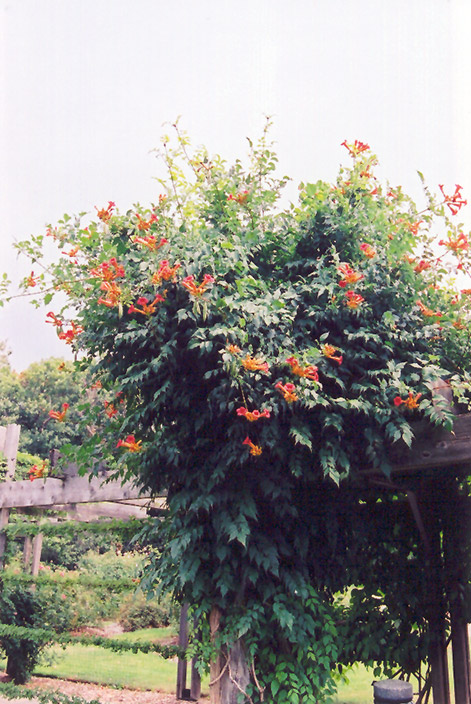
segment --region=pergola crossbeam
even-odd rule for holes
[[[142,493],[140,488],[131,482],[122,483],[116,480],[107,480],[101,476],[89,478],[76,476],[63,479],[49,478],[32,482],[26,480],[0,483],[0,508],[53,507],[59,504],[93,503],[107,501],[119,501],[128,499],[149,498],[151,496]]]

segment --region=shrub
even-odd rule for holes
[[[146,599],[145,594],[139,593],[126,596],[119,614],[119,622],[125,631],[132,631],[144,628],[159,627],[172,625],[177,623],[178,617],[178,609],[168,596],[159,601],[155,599]]]
[[[12,585],[2,585],[2,590],[0,596],[0,620],[3,624],[34,628],[44,627],[56,630],[63,630],[64,620],[60,618],[61,607],[49,598],[51,597],[40,590],[34,590],[30,587],[25,587],[19,583]],[[11,636],[5,636],[0,639],[1,646],[7,657],[7,674],[12,677],[15,684],[23,684],[28,680],[43,651],[50,643],[38,640],[33,641]]]
[[[62,611],[67,612],[67,621],[66,630],[78,629],[84,626],[95,626],[100,624],[103,620],[116,619],[126,593],[122,591],[118,584],[114,585],[114,580],[131,579],[140,573],[141,558],[131,555],[122,556],[111,550],[103,554],[93,551],[89,551],[78,560],[78,569],[67,572],[65,576],[73,579],[72,583],[68,582],[63,588],[59,583],[55,585],[41,585],[41,589],[49,592],[51,601],[60,603]],[[86,583],[81,583],[81,578],[92,578],[97,581],[103,580],[103,584],[95,584],[91,586]],[[50,570],[47,565],[43,572],[57,575],[62,573]]]
[[[90,551],[94,551],[97,555],[108,551],[117,544],[117,536],[99,533],[97,534],[84,532],[75,536],[63,535],[46,535],[44,539],[42,551],[42,561],[68,570],[75,569],[83,563],[83,559]]]

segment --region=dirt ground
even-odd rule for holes
[[[103,704],[177,704],[178,700],[172,695],[156,691],[145,691],[126,689],[117,689],[94,684],[55,679],[43,677],[32,677],[27,687],[59,691],[71,697],[78,696],[88,701],[96,699]],[[37,700],[18,699],[10,700],[0,697],[0,704],[36,704]],[[6,681],[2,676],[0,681]]]
[[[103,704],[176,704],[177,701],[175,695],[171,695],[155,691],[143,691],[127,689],[118,689],[92,684],[52,679],[41,677],[33,677],[31,681],[31,686],[43,689],[54,689],[71,696],[79,696],[88,701],[93,699],[97,699]]]

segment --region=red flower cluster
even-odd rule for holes
[[[351,290],[346,292],[346,304],[348,308],[354,309],[358,308],[365,300],[360,294],[357,294]]]
[[[370,244],[366,243],[363,243],[360,245],[360,249],[364,255],[366,257],[371,259],[372,258],[376,255],[376,251]]]
[[[322,352],[324,356],[338,363],[339,365],[342,364],[343,359],[343,355],[336,355],[336,353],[339,350],[332,345],[328,344],[324,344],[322,348]]]
[[[203,280],[201,284],[196,284],[193,274],[188,276],[182,280],[182,284],[189,292],[192,296],[198,297],[202,295],[206,290],[207,286],[215,282],[214,277],[208,274],[203,276]]]
[[[295,392],[295,386],[291,383],[287,383],[283,385],[280,381],[275,386],[276,390],[277,388],[283,396],[285,401],[289,404],[298,400],[298,396]]]
[[[340,144],[344,146],[349,152],[351,156],[356,157],[361,153],[366,151],[370,149],[369,145],[358,140],[355,140],[353,144],[348,144],[346,140]]]
[[[171,268],[168,260],[162,260],[159,267],[158,271],[154,274],[152,278],[152,282],[157,285],[161,285],[162,281],[167,281],[171,279],[175,282],[176,280],[176,271],[182,266],[178,263]]]
[[[459,235],[454,238],[450,235],[448,237],[448,241],[442,240],[439,241],[439,245],[443,245],[453,252],[458,253],[459,250],[466,251],[469,247],[469,243],[467,235],[463,233],[459,233]]]
[[[47,323],[51,323],[56,327],[62,327],[63,325],[63,321],[56,316],[53,312],[49,312],[46,316],[46,321]]]
[[[56,420],[60,422],[64,422],[69,407],[69,403],[63,403],[62,406],[62,411],[58,411],[50,410],[49,413],[49,417]]]
[[[310,365],[303,368],[299,365],[298,361],[293,356],[285,360],[291,367],[293,374],[305,378],[318,382],[319,379],[318,374],[318,370],[316,366]]]
[[[137,230],[147,232],[150,228],[152,224],[158,221],[157,215],[153,214],[152,214],[149,220],[145,220],[138,214],[136,214],[138,221],[137,226]]]
[[[420,220],[413,223],[408,223],[408,228],[411,233],[417,236],[419,228],[420,224],[424,221]]]
[[[156,307],[158,302],[162,302],[166,299],[161,295],[157,294],[154,299],[152,303],[149,303],[149,299],[142,296],[137,299],[137,305],[142,307],[140,308],[136,307],[133,303],[128,310],[128,314],[137,313],[149,316],[155,313]]]
[[[364,275],[354,271],[354,269],[347,263],[339,264],[338,271],[342,278],[339,282],[339,286],[343,288],[349,285],[354,284],[363,279]]]
[[[140,452],[142,449],[142,441],[136,441],[135,436],[133,435],[129,435],[123,440],[119,439],[116,448],[122,448],[126,449],[130,452],[134,453],[135,452]]]
[[[444,202],[449,208],[452,214],[456,215],[459,210],[465,205],[467,204],[467,200],[464,200],[461,195],[462,186],[455,184],[455,191],[453,195],[449,195],[445,194],[443,185],[438,185],[444,197]]]
[[[246,369],[250,371],[262,371],[267,373],[269,368],[268,363],[261,359],[252,357],[248,354],[242,361],[242,366]]]
[[[398,395],[394,399],[394,405],[398,407],[404,405],[408,410],[412,410],[418,408],[419,404],[418,402],[422,395],[423,394],[419,393],[414,396],[412,392],[409,392],[409,396],[405,399],[401,399]]]
[[[97,215],[99,219],[106,223],[111,219],[115,205],[115,203],[111,201],[109,201],[107,207],[100,210],[95,206],[95,208],[97,211]]]
[[[53,240],[55,240],[59,239],[57,227],[53,229],[50,227],[48,227],[45,235],[53,238]]]
[[[227,199],[227,200],[232,201],[234,201],[241,205],[245,204],[247,200],[249,195],[247,190],[244,191],[239,193],[234,195],[235,194],[230,194]]]
[[[236,411],[237,415],[245,417],[248,421],[253,422],[258,420],[262,418],[270,418],[270,411],[266,409],[261,412],[257,410],[251,411],[253,412],[248,411],[246,407],[241,407]]]
[[[430,268],[432,266],[431,262],[428,262],[424,260],[420,260],[414,267],[414,272],[419,273]]]
[[[42,461],[41,465],[34,465],[29,469],[28,473],[30,481],[32,481],[35,479],[43,477],[47,469],[47,465],[46,461]]]
[[[74,246],[69,252],[63,251],[61,253],[72,258],[76,256],[80,249],[78,245]]]
[[[169,242],[166,238],[161,238],[158,243],[156,236],[152,235],[148,235],[144,237],[139,236],[135,236],[133,240],[136,243],[142,244],[152,251],[155,251],[159,249],[163,246]]]
[[[442,313],[438,311],[434,311],[429,308],[419,300],[418,301],[417,299],[416,304],[419,308],[420,312],[426,317],[441,317]]]
[[[63,331],[58,334],[59,339],[64,340],[67,344],[71,344],[79,334],[83,332],[83,327],[76,325],[72,320],[70,324],[71,325],[70,329],[66,331]]]
[[[252,442],[248,436],[245,439],[242,444],[247,445],[250,447],[250,454],[254,456],[260,456],[262,453],[262,449],[260,446],[256,445]]]
[[[407,221],[403,218],[399,218],[396,222],[397,225],[405,228],[411,232],[415,237],[418,233],[420,225],[423,221],[423,220],[412,222]]]
[[[37,284],[40,278],[40,276],[35,276],[33,271],[32,271],[29,277],[26,278],[26,285],[29,287],[35,287]]]
[[[112,281],[103,281],[100,287],[100,289],[106,293],[106,297],[100,297],[98,300],[98,304],[104,305],[110,308],[117,306],[119,302],[121,294],[121,288],[116,284]]]
[[[110,418],[111,418],[117,415],[118,411],[118,409],[116,408],[112,402],[105,401],[104,403],[105,411],[106,415]]]
[[[124,277],[125,273],[124,267],[117,262],[116,258],[112,257],[109,261],[105,261],[101,263],[95,268],[90,271],[90,274],[94,277],[102,279],[104,281],[112,281],[117,278]]]

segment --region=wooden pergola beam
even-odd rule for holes
[[[446,468],[463,469],[469,468],[471,464],[471,414],[456,415],[452,433],[439,428],[434,429],[422,422],[411,423],[415,436],[410,448],[399,442],[391,446],[390,456],[393,466],[393,474],[410,474],[421,470]],[[360,473],[366,475],[379,474],[378,469],[369,468]]]
[[[37,479],[32,482],[27,480],[0,483],[0,508],[51,507],[61,504],[67,504],[90,503],[108,501],[120,501],[124,499],[150,498],[148,495],[141,493],[141,489],[131,482],[107,481],[105,477],[83,477],[75,476],[63,479],[47,478],[43,480]]]

